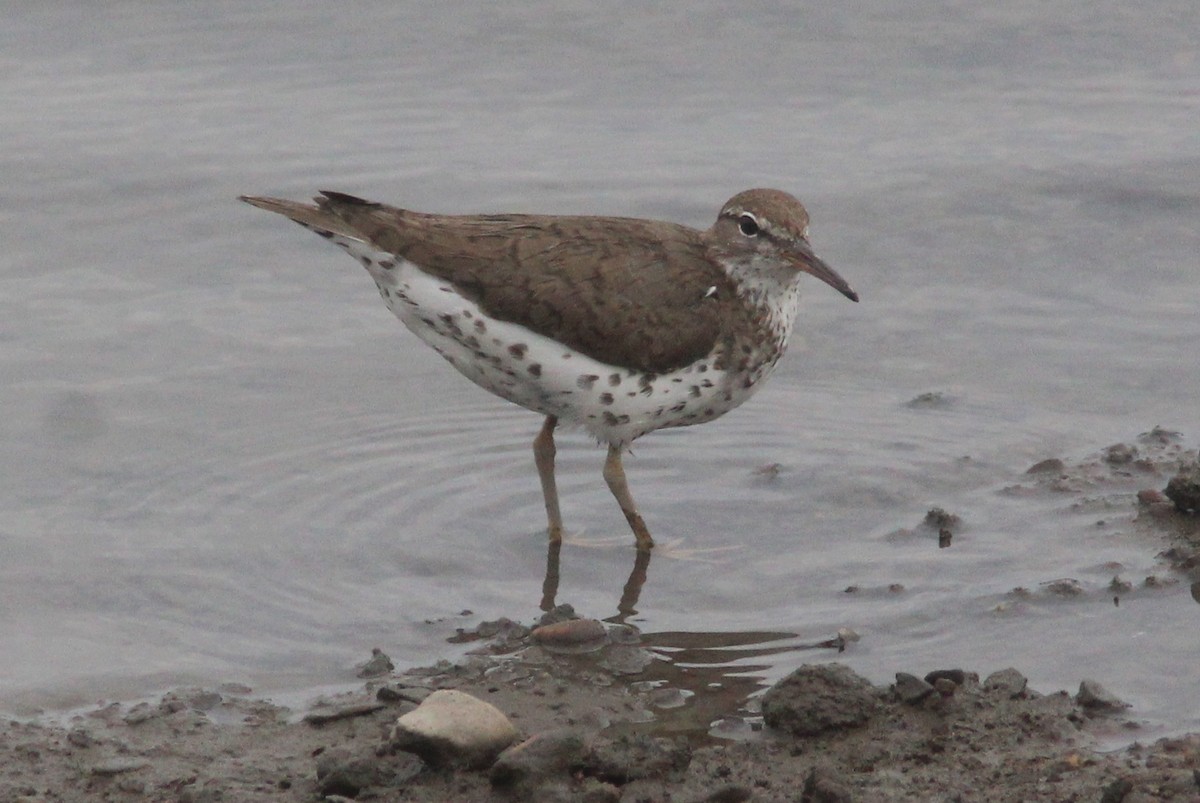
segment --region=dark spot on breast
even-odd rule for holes
[[[528,366],[527,370],[529,374],[536,377],[540,377],[542,373],[542,368],[540,364],[537,363],[533,363]]]
[[[617,416],[611,412],[605,410],[602,415],[605,423],[610,426],[616,426],[619,421]]]
[[[683,382],[683,378],[681,377],[676,377],[672,379],[672,382],[678,384]]]
[[[476,337],[472,336],[467,336],[463,341],[463,345],[469,348],[474,350],[478,350],[480,346],[480,342]]]
[[[395,267],[396,263],[392,260],[381,260],[378,266],[385,270],[391,270]]]
[[[599,399],[600,403],[604,405],[609,405],[613,404],[614,400],[613,394],[607,392],[600,394]]]
[[[369,267],[373,264],[373,260],[366,256],[363,256],[359,258],[361,262],[364,267]]]
[[[714,384],[712,380],[706,379],[700,383],[702,388],[713,388]]]
[[[703,363],[698,366],[697,370],[701,373],[703,373],[707,371],[709,367],[707,363]]]
[[[528,349],[527,345],[522,343],[518,343],[509,346],[507,350],[514,358],[519,360],[524,359],[525,354]]]
[[[671,412],[679,413],[683,411],[687,406],[687,402],[679,402],[670,408]]]
[[[314,231],[320,236],[326,239],[331,239],[335,236],[332,232],[325,230],[311,229],[311,227],[306,226],[306,228],[309,228]]]
[[[621,381],[621,375],[618,373],[611,373],[608,378],[608,382],[612,387],[616,387],[620,385]]]
[[[578,387],[585,390],[589,390],[599,378],[599,376],[589,374],[579,376],[576,383]]]
[[[701,396],[701,392],[700,387],[696,385],[692,385],[689,389],[689,396],[693,398],[698,398]]]
[[[481,334],[486,332],[486,325],[483,319],[476,319],[474,324],[475,329]]]

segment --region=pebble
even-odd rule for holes
[[[531,636],[532,640],[546,648],[592,646],[600,647],[606,639],[606,630],[602,622],[595,619],[574,619],[540,626],[532,631]]]
[[[391,659],[379,648],[377,647],[372,649],[372,657],[358,668],[357,677],[362,678],[373,678],[390,673],[395,668]]]
[[[911,674],[897,671],[894,689],[898,698],[903,702],[910,704],[915,704],[919,703],[933,693],[934,687],[927,682]]]
[[[567,776],[582,764],[586,747],[583,737],[575,731],[563,729],[538,734],[501,752],[491,769],[489,777],[492,784],[498,786],[511,786],[549,778],[553,776]]]
[[[864,724],[879,708],[875,690],[870,682],[843,664],[834,663],[826,665],[804,665],[774,685],[762,697],[763,718],[769,727],[786,731],[797,736],[812,736],[828,731],[844,729]]]
[[[397,684],[387,684],[377,689],[376,698],[384,702],[410,702],[420,704],[432,693],[431,689],[420,687],[410,687]]]
[[[994,672],[986,677],[983,686],[986,691],[998,693],[1011,699],[1017,698],[1024,694],[1028,682],[1026,677],[1016,669],[1011,667]]]
[[[1125,702],[1110,692],[1097,681],[1085,678],[1081,683],[1075,699],[1078,704],[1085,708],[1098,711],[1110,711],[1128,708],[1129,704]]]
[[[390,738],[398,749],[417,754],[431,764],[463,764],[476,767],[486,766],[504,749],[517,740],[518,732],[506,715],[494,706],[463,692],[455,690],[442,690],[432,693],[417,709],[399,717]]]
[[[961,669],[943,669],[931,671],[924,676],[924,681],[935,686],[937,681],[942,679],[947,680],[953,683],[957,686],[961,686],[965,684],[967,677],[967,673]]]
[[[385,707],[382,702],[374,701],[362,701],[309,712],[301,719],[310,725],[319,726],[338,720],[371,714]]]
[[[1065,470],[1065,464],[1061,459],[1055,458],[1049,458],[1038,462],[1026,470],[1025,474],[1062,474]]]
[[[1200,511],[1200,461],[1182,467],[1168,483],[1164,491],[1165,495],[1172,501],[1180,512],[1196,514]]]

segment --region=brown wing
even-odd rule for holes
[[[328,192],[308,214],[334,217],[355,236],[406,259],[450,283],[494,318],[525,326],[602,362],[661,374],[709,355],[724,329],[735,290],[727,276],[706,258],[698,232],[676,224],[623,218],[590,218],[516,215],[450,216],[420,214]]]

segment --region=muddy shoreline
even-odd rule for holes
[[[688,659],[688,633],[651,638],[624,622],[580,618],[566,605],[554,606],[557,573],[552,549],[544,588],[546,615],[536,622],[491,621],[448,638],[472,646],[465,659],[398,673],[381,651],[363,658],[361,687],[297,712],[260,698],[244,686],[178,689],[152,701],[103,703],[59,722],[10,720],[0,724],[0,803],[44,801],[486,801],[899,801],[1200,801],[1200,733],[1141,741],[1138,712],[1104,688],[1103,677],[1080,676],[1078,689],[1031,689],[1017,666],[981,677],[968,667],[896,667],[895,683],[874,686],[837,659],[852,657],[856,634],[843,632],[811,645],[813,659],[764,693],[755,677],[711,670]],[[1062,494],[1101,499],[1150,544],[1159,544],[1166,574],[1143,582],[1185,582],[1200,600],[1200,529],[1195,510],[1200,484],[1195,452],[1182,448],[1178,434],[1156,428],[1128,444],[1116,444],[1070,466],[1055,457],[1036,463],[1006,494]],[[932,548],[952,548],[958,522],[953,512],[936,508],[913,529],[929,536]],[[634,607],[647,567],[635,564],[622,599],[622,613]],[[1140,581],[1115,577],[1108,591],[1115,604]],[[739,634],[760,648],[772,634]]]

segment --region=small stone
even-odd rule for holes
[[[933,693],[934,687],[925,681],[911,674],[897,671],[894,689],[898,698],[903,702],[913,705],[919,703]]]
[[[81,749],[85,749],[93,746],[98,743],[88,730],[76,727],[72,729],[67,736],[68,742],[73,746]]]
[[[1045,582],[1040,585],[1049,593],[1057,596],[1066,598],[1079,596],[1083,594],[1084,590],[1079,581],[1072,578],[1062,578]]]
[[[1169,501],[1162,492],[1156,489],[1142,489],[1137,492],[1137,499],[1139,504],[1146,506],[1164,504]]]
[[[1130,707],[1128,703],[1121,700],[1096,681],[1090,679],[1086,679],[1081,682],[1080,687],[1075,699],[1080,706],[1095,711],[1114,711]]]
[[[852,803],[853,799],[847,783],[841,774],[827,767],[813,767],[806,779],[802,799],[808,803]]]
[[[423,765],[415,756],[406,753],[381,757],[375,755],[357,756],[345,748],[335,748],[321,754],[316,763],[317,787],[326,800],[338,795],[351,799],[356,798],[362,790],[371,787],[401,787],[422,771]]]
[[[601,665],[618,675],[633,675],[640,674],[656,659],[652,652],[630,645],[613,645],[605,653]]]
[[[1028,681],[1024,675],[1012,667],[994,672],[985,679],[983,685],[985,691],[998,694],[1011,699],[1015,699],[1023,695],[1026,690]]]
[[[393,683],[389,683],[379,688],[376,693],[376,699],[385,702],[409,702],[420,704],[432,693],[431,689],[420,687],[411,687]]]
[[[1172,501],[1180,512],[1195,514],[1200,511],[1200,461],[1182,467],[1168,483],[1164,492],[1166,497]]]
[[[691,759],[691,752],[687,745],[664,738],[656,738],[643,734],[630,736],[622,735],[611,741],[601,742],[593,747],[586,756],[581,771],[602,781],[622,786],[630,782],[646,778],[660,777],[687,767]]]
[[[878,707],[875,690],[870,682],[844,665],[835,663],[826,665],[804,665],[773,686],[762,696],[763,719],[769,727],[786,731],[797,736],[812,736],[826,731],[845,729],[863,724],[874,714]]]
[[[577,647],[594,643],[598,645],[605,640],[606,630],[602,622],[594,619],[574,619],[541,626],[532,631],[531,637],[533,641],[547,648],[560,647]]]
[[[362,678],[372,678],[387,674],[395,668],[393,662],[380,648],[377,647],[372,649],[372,657],[358,668],[357,677]]]
[[[1062,474],[1065,470],[1065,464],[1061,459],[1055,458],[1048,458],[1036,463],[1026,470],[1025,474]]]
[[[1126,797],[1133,789],[1133,783],[1126,779],[1122,778],[1114,781],[1104,787],[1099,803],[1122,803]]]
[[[128,725],[132,726],[140,724],[159,716],[163,713],[157,707],[153,706],[146,702],[142,702],[135,705],[126,713],[122,719]]]
[[[1125,465],[1134,461],[1138,455],[1138,450],[1136,446],[1118,443],[1104,449],[1104,460],[1111,465]]]
[[[506,716],[497,708],[464,692],[453,690],[440,690],[431,694],[417,709],[399,717],[390,738],[398,749],[414,753],[432,764],[464,764],[475,767],[487,766],[501,751],[517,740],[518,732]]]
[[[938,677],[933,684],[934,689],[941,697],[952,697],[960,686],[958,684],[946,677]]]
[[[961,524],[960,517],[945,510],[939,507],[933,507],[926,514],[924,522],[927,526],[935,530],[949,529],[952,530]]]
[[[314,726],[321,726],[337,720],[367,715],[385,708],[384,704],[377,701],[361,701],[313,711],[303,716],[302,721]]]
[[[944,679],[949,681],[957,686],[961,686],[965,684],[967,677],[967,673],[961,669],[941,669],[939,670],[934,670],[926,674],[924,678],[925,682],[936,685],[937,681]]]
[[[509,747],[502,752],[491,769],[489,778],[492,784],[498,786],[510,786],[544,779],[559,775],[567,776],[582,765],[586,747],[583,739],[578,733],[568,730],[556,730],[538,734],[518,744]]]

